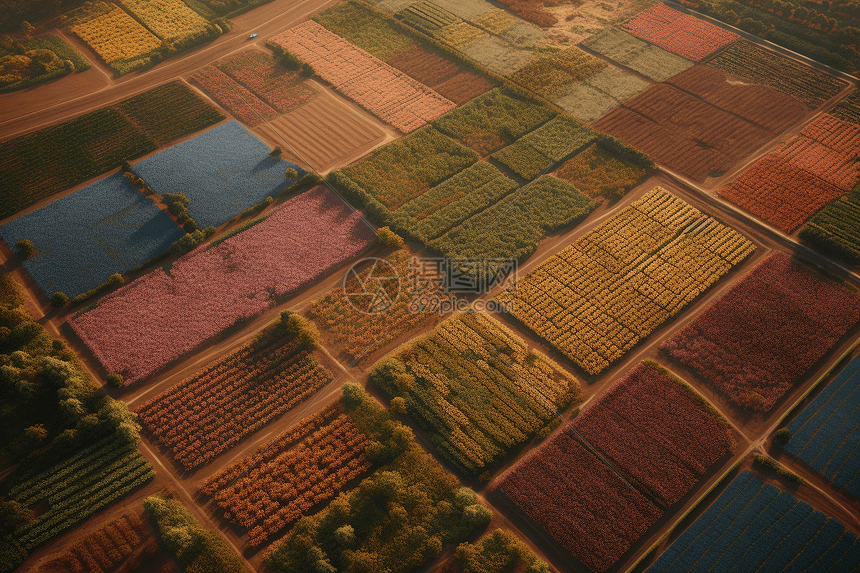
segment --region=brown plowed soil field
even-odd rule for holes
[[[386,129],[377,121],[358,111],[332,94],[325,92],[314,97],[303,106],[259,126],[255,130],[266,140],[283,148],[283,157],[304,167],[309,164],[318,171],[324,171],[350,162],[389,138]]]
[[[433,89],[442,96],[460,105],[496,86],[492,82],[469,71],[462,70],[458,64],[438,54],[432,52],[419,45],[415,45],[389,57],[386,63]]]
[[[667,167],[698,182],[703,182],[710,176],[719,176],[778,134],[804,117],[807,111],[806,107],[790,97],[763,86],[731,82],[721,71],[701,66],[695,66],[663,83],[652,86],[600,118],[593,127],[598,130],[610,133],[645,152]]]

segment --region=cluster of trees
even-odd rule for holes
[[[697,6],[698,10],[734,26],[843,71],[853,73],[860,69],[860,30],[856,21],[858,9],[856,5],[842,4],[837,8],[831,8],[829,2],[817,3],[804,1],[793,3],[786,0],[700,0]]]
[[[343,402],[360,429],[373,437],[366,451],[371,460],[384,465],[350,492],[339,496],[323,512],[300,520],[285,540],[273,548],[266,558],[266,565],[277,572],[302,572],[334,573],[338,571],[403,573],[417,569],[437,556],[445,544],[462,542],[488,524],[493,512],[479,503],[473,490],[464,487],[416,444],[409,429],[390,420],[381,408],[369,406],[372,401],[358,384],[349,383],[344,386]]]
[[[172,554],[188,573],[250,573],[240,558],[215,531],[204,529],[183,505],[169,494],[158,494],[145,499],[144,506],[150,517],[166,550]]]

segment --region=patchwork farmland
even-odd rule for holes
[[[860,361],[860,19],[850,2],[757,4],[735,0],[329,0],[123,0],[68,3],[9,0],[0,19],[0,571],[252,573],[633,573],[647,571],[853,571],[860,568],[860,493],[856,458]]]

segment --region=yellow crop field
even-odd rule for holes
[[[133,59],[157,48],[161,45],[161,41],[124,11],[114,5],[111,10],[88,20],[77,23],[70,27],[71,31],[77,35],[86,43],[107,63],[119,60]]]
[[[478,28],[467,22],[460,22],[448,25],[441,28],[433,34],[442,41],[454,47],[460,47],[482,38],[490,36],[486,32]]]
[[[208,22],[197,13],[180,0],[121,0],[124,7],[148,27],[155,35],[164,40],[170,40],[204,32],[208,26]]]
[[[498,296],[497,300],[509,303],[514,316],[552,344],[588,373],[597,375],[660,325],[678,312],[754,251],[754,243],[661,188],[657,187],[607,221],[549,259]]]

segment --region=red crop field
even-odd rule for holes
[[[648,154],[656,161],[694,180],[702,182],[710,176],[720,176],[770,139],[803,116],[805,107],[790,97],[763,86],[730,83],[724,73],[711,68],[695,66],[662,84],[654,85],[602,116],[594,125],[595,129],[609,133]]]
[[[261,100],[245,87],[238,83],[215,66],[209,65],[196,71],[188,80],[197,85],[220,105],[245,124],[253,127],[265,121],[271,120],[278,116],[278,112]]]
[[[860,319],[860,295],[781,252],[774,252],[685,328],[662,345],[661,349],[673,359],[725,394],[734,404],[755,410],[768,411],[806,371],[831,349]]]
[[[702,397],[684,383],[654,364],[642,362],[582,411],[572,424],[582,438],[598,449],[627,479],[648,493],[666,508],[681,499],[710,467],[728,452],[734,444],[733,436],[725,419],[707,406]]]
[[[157,442],[170,450],[175,461],[187,470],[201,466],[236,444],[245,436],[268,424],[275,418],[307,398],[316,390],[331,380],[332,376],[316,358],[294,338],[287,337],[280,332],[277,325],[271,325],[252,341],[142,405],[137,411],[141,423]]]
[[[475,97],[491,89],[496,86],[489,80],[472,72],[463,70],[458,64],[416,44],[389,57],[385,62],[433,89],[442,96],[458,104],[466,103]]]
[[[661,517],[663,511],[603,463],[574,437],[572,427],[568,426],[548,443],[519,461],[493,485],[532,520],[545,530],[552,538],[595,573],[606,571]]]
[[[257,50],[250,50],[226,57],[216,62],[217,67],[241,84],[245,86],[281,113],[287,112],[299,106],[313,96],[316,92],[297,71],[287,70],[272,59],[269,55]]]
[[[342,404],[337,402],[314,415],[306,418],[283,435],[261,446],[256,453],[226,467],[203,482],[199,491],[213,498],[227,520],[249,531],[249,545],[256,547],[284,528],[291,525],[317,504],[333,499],[349,482],[367,473],[373,465],[364,455],[368,440],[346,413]]]
[[[702,20],[678,11],[664,4],[659,3],[638,14],[623,26],[626,31],[638,37],[653,43],[669,51],[695,61],[699,61],[738,38],[739,36]]]
[[[332,268],[357,255],[375,240],[375,232],[361,220],[361,214],[354,211],[332,192],[320,185],[274,208],[266,220],[214,246],[203,245],[174,262],[168,274],[161,267],[102,298],[96,308],[75,316],[68,322],[108,372],[122,373],[129,384],[146,377],[240,321],[257,315],[275,304],[275,298],[286,296],[327,274]]]
[[[825,205],[853,188],[860,178],[860,126],[824,114],[805,127],[801,133],[774,152],[762,158],[745,171],[733,182],[719,191],[721,196],[786,232],[791,232]]]

